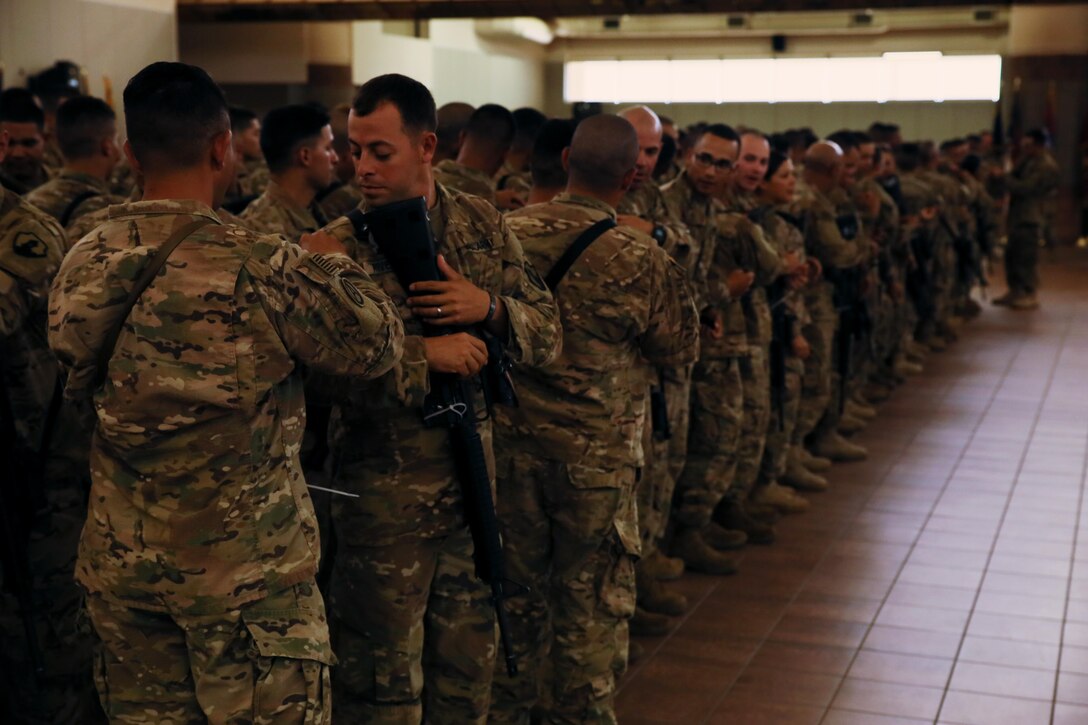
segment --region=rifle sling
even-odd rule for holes
[[[607,217],[595,223],[580,234],[550,270],[545,278],[545,283],[553,293],[574,263],[590,245],[608,231],[617,226],[616,220],[611,217]]]
[[[92,198],[102,195],[96,191],[85,191],[74,198],[65,208],[59,218],[59,222],[62,227],[67,227],[74,213],[82,203]]]
[[[213,219],[201,218],[179,228],[162,244],[148,264],[144,267],[127,296],[120,313],[106,336],[97,356],[96,374],[94,388],[100,387],[106,380],[108,365],[123,327],[140,296],[146,290],[162,268],[173,251],[187,238],[204,226],[214,223]]]

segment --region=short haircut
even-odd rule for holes
[[[973,175],[978,173],[981,166],[981,158],[976,154],[967,154],[959,165],[961,169]]]
[[[230,107],[229,112],[230,124],[232,133],[237,134],[245,130],[254,122],[258,120],[258,115],[253,111],[249,109],[240,107]]]
[[[850,150],[858,148],[858,143],[854,132],[846,129],[834,132],[827,137],[827,140],[835,143],[840,147],[844,154]]]
[[[127,84],[123,94],[128,140],[136,159],[145,170],[173,170],[197,166],[209,151],[214,137],[229,130],[230,124],[226,99],[221,89],[204,70],[196,66],[175,62],[155,62],[137,73]]]
[[[765,173],[764,180],[770,180],[777,172],[786,161],[790,158],[787,152],[772,148],[769,158],[767,170]]]
[[[709,134],[724,140],[735,142],[739,147],[740,139],[740,135],[729,125],[721,123],[707,125],[703,131],[703,135]]]
[[[496,147],[508,147],[513,140],[516,129],[516,124],[514,116],[509,110],[499,104],[485,104],[476,109],[470,118],[465,130],[466,137]]]
[[[293,164],[296,151],[319,137],[324,127],[330,125],[330,115],[322,108],[313,104],[295,104],[274,109],[265,116],[261,125],[260,146],[270,171],[274,173],[280,173],[289,169]]]
[[[521,149],[531,149],[538,133],[547,120],[547,116],[534,108],[524,107],[512,111],[516,129],[513,145]]]
[[[676,142],[673,137],[667,134],[663,134],[661,148],[652,175],[655,178],[661,177],[670,169],[678,151]]]
[[[940,145],[941,152],[946,152],[951,149],[968,143],[966,139],[957,137],[943,141]]]
[[[553,119],[545,122],[534,142],[530,163],[530,172],[533,185],[542,188],[561,188],[567,185],[567,173],[562,164],[562,151],[570,146],[576,124],[572,120],[562,119]]]
[[[374,112],[385,103],[393,104],[401,116],[404,130],[409,133],[416,134],[435,131],[437,122],[435,102],[431,93],[422,83],[406,76],[398,74],[385,74],[371,79],[361,86],[352,103],[354,113],[358,116],[367,116]]]
[[[624,178],[635,167],[639,154],[639,141],[634,127],[626,119],[613,115],[601,114],[582,121],[574,132],[568,157],[570,182],[594,191],[609,193],[621,188]]]
[[[44,128],[45,118],[43,110],[36,102],[33,95],[27,89],[17,88],[11,88],[0,93],[0,121],[12,123],[33,123],[41,132]]]
[[[871,135],[864,131],[852,131],[855,143],[860,146],[861,145],[876,143]]]
[[[56,137],[62,156],[66,159],[85,159],[96,155],[102,142],[110,137],[116,131],[116,114],[110,106],[100,99],[89,96],[77,96],[68,100],[58,108],[56,119]]]
[[[895,150],[894,155],[898,169],[903,172],[908,173],[917,170],[922,163],[922,150],[918,143],[908,142],[899,145]]]

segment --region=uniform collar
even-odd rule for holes
[[[559,203],[587,207],[604,213],[615,219],[616,213],[615,209],[606,203],[598,199],[583,195],[562,192],[554,198],[554,202]]]
[[[170,215],[170,216],[185,215],[204,217],[221,224],[221,220],[212,208],[202,202],[194,200],[152,200],[148,201],[137,201],[109,206],[108,216],[109,220],[116,220],[147,216]]]

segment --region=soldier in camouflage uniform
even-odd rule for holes
[[[530,172],[530,162],[536,137],[548,119],[543,113],[532,108],[524,107],[512,111],[516,128],[514,138],[506,155],[503,165],[495,175],[496,192],[500,208],[512,209],[521,207],[527,203],[532,183]]]
[[[136,75],[125,88],[124,102],[133,163],[145,180],[144,201],[109,208],[109,221],[72,248],[54,282],[50,299],[50,344],[68,375],[65,393],[93,421],[91,509],[80,543],[76,577],[87,593],[86,610],[99,640],[95,672],[101,702],[111,722],[329,723],[328,667],[333,661],[323,603],[314,583],[318,562],[316,525],[298,455],[305,417],[299,364],[329,373],[373,377],[386,371],[399,359],[404,330],[390,302],[334,240],[319,234],[301,241],[320,255],[283,240],[221,223],[213,211],[231,182],[233,160],[226,101],[217,85],[198,67],[156,62]],[[169,236],[184,241],[138,299],[113,346],[110,332],[124,313],[123,301],[152,254]],[[164,185],[180,198],[162,198]]]
[[[537,696],[539,667],[551,651],[552,674],[548,722],[614,723],[615,660],[622,658],[615,630],[634,610],[634,562],[639,550],[634,494],[636,471],[640,465],[647,388],[637,382],[645,362],[676,367],[693,363],[698,347],[698,318],[681,270],[651,238],[624,226],[606,231],[586,249],[555,288],[564,328],[563,355],[545,368],[517,370],[520,407],[500,417],[496,437],[499,506],[511,578],[531,587],[528,596],[512,601],[512,638],[522,655],[520,674],[511,680],[500,667],[493,690],[491,721],[527,723]],[[600,115],[581,122],[569,151],[569,191],[550,202],[508,214],[509,225],[523,242],[527,259],[539,270],[551,270],[580,235],[599,221],[614,217],[614,207],[632,180],[639,147],[634,129],[622,118]]]
[[[328,223],[315,201],[316,195],[331,184],[338,157],[332,147],[333,139],[329,115],[312,104],[286,106],[274,109],[267,114],[261,127],[261,149],[271,174],[271,180],[265,191],[240,214],[242,223],[255,231],[268,234],[282,234],[293,242],[305,233],[311,233]]]
[[[336,154],[335,177],[332,183],[318,194],[315,201],[325,219],[333,220],[358,207],[363,201],[363,196],[355,181],[354,161],[351,154],[347,125],[350,111],[350,104],[340,104],[330,112],[331,119],[330,124],[333,134],[333,149]]]
[[[73,579],[77,542],[86,514],[86,440],[64,407],[55,419],[48,414],[56,388],[57,367],[46,341],[48,288],[67,249],[66,239],[55,221],[8,190],[0,189],[0,381],[10,408],[0,410],[7,426],[13,424],[18,439],[3,442],[9,454],[34,461],[45,459],[42,482],[16,477],[16,460],[8,460],[4,496],[1,526],[10,527],[4,536],[21,550],[6,552],[17,560],[5,558],[0,571],[0,630],[3,634],[0,659],[7,677],[4,696],[0,696],[0,713],[6,723],[94,723],[102,720],[91,677],[92,650],[90,636],[76,624],[81,595]],[[8,566],[26,567],[31,611],[22,611],[15,595],[16,574]],[[34,663],[24,627],[25,618],[32,620],[41,660]],[[0,131],[0,163],[6,150],[6,134]],[[20,467],[25,474],[34,475],[34,463]],[[34,675],[34,664],[43,667],[41,676]]]
[[[423,196],[429,201],[431,222],[445,282],[417,282],[407,291],[370,239],[359,239],[345,217],[327,227],[395,301],[408,329],[403,360],[391,373],[374,382],[353,384],[338,397],[342,400],[333,422],[333,486],[360,497],[335,497],[333,515],[339,547],[332,573],[330,595],[334,640],[341,663],[335,674],[336,707],[345,722],[396,723],[482,723],[486,720],[496,648],[495,623],[488,587],[474,576],[473,547],[446,428],[425,426],[421,412],[432,372],[475,378],[488,359],[485,342],[467,331],[424,338],[422,324],[472,326],[498,337],[514,362],[530,366],[547,365],[558,353],[561,333],[555,301],[522,253],[520,245],[493,206],[476,196],[458,193],[434,182],[430,164],[436,141],[434,100],[425,86],[402,75],[385,75],[366,82],[355,99],[349,126],[358,179],[370,206]],[[490,421],[478,423],[489,468],[493,472]],[[481,413],[487,409],[480,393],[473,404]]]
[[[0,129],[8,133],[8,149],[0,170],[11,182],[4,185],[22,196],[48,181],[50,177],[44,163],[45,144],[44,127],[45,120],[43,112],[29,92],[20,88],[11,88],[0,93]]]
[[[262,193],[270,182],[271,178],[260,147],[261,121],[254,112],[248,109],[232,107],[230,111],[232,136],[236,161],[235,178],[228,191],[226,201],[232,203],[255,198]]]
[[[46,212],[65,227],[79,217],[123,200],[112,194],[108,180],[121,155],[116,138],[117,131],[115,113],[105,102],[93,97],[86,96],[70,99],[58,110],[56,134],[66,162],[57,176],[26,195],[26,200]]]
[[[463,133],[463,140],[456,158],[440,162],[434,168],[434,177],[437,182],[452,190],[477,196],[501,208],[511,208],[508,203],[500,204],[496,189],[495,177],[504,162],[505,156],[514,137],[516,127],[513,115],[504,107],[494,104],[485,104],[474,111]],[[507,190],[503,198],[508,201],[512,194]]]

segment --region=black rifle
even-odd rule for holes
[[[507,579],[504,555],[482,440],[477,429],[478,419],[474,404],[475,382],[452,374],[431,373],[431,390],[423,406],[423,423],[429,427],[446,427],[449,431],[452,454],[465,506],[465,514],[473,541],[476,576],[491,586],[491,597],[504,650],[506,669],[510,677],[517,674],[517,661],[509,636],[509,628],[504,601],[524,593],[527,589]],[[421,197],[392,203],[366,212],[354,210],[347,215],[360,242],[372,241],[387,262],[406,291],[414,282],[443,280],[437,265],[437,252],[427,213],[426,200]],[[510,363],[497,339],[479,330],[453,327],[441,327],[424,324],[424,336],[435,336],[464,332],[482,335],[488,345],[488,364],[480,377],[487,407],[494,403],[516,405],[516,397],[509,375]]]

